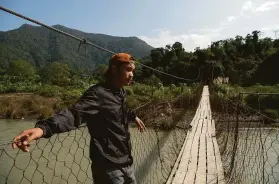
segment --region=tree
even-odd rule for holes
[[[174,51],[177,57],[181,57],[180,56],[184,51],[182,44],[179,42],[175,42],[172,47],[172,48]]]
[[[165,49],[163,48],[159,48],[155,49],[152,49],[150,55],[150,57],[152,61],[152,67],[156,67],[161,65],[162,64],[162,60],[164,56],[165,52]]]
[[[11,76],[12,77],[12,81],[16,82],[21,81],[34,81],[37,77],[36,72],[34,68],[29,62],[22,60],[15,60],[17,61],[12,61],[11,63],[7,74]]]
[[[69,81],[70,75],[70,70],[67,64],[59,62],[53,62],[55,63],[51,63],[50,66],[45,68],[46,72],[47,81],[50,83],[54,85],[64,86],[68,85],[70,80]]]
[[[278,71],[279,65],[279,59],[278,61],[279,56],[279,52],[276,53],[268,57],[260,64],[258,69],[256,72],[254,79],[254,83],[259,83],[263,84],[274,85],[279,83],[279,75]]]

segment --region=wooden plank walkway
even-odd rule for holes
[[[198,107],[195,115],[191,123],[192,129],[188,133],[184,143],[181,151],[170,176],[166,184],[225,184],[224,175],[223,168],[220,154],[217,142],[215,136],[215,123],[212,119],[209,97],[209,93],[208,86],[204,86],[202,96]]]

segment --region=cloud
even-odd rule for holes
[[[255,30],[259,30],[265,33],[267,36],[272,37],[274,34],[273,30],[278,30],[279,28],[278,20],[274,17],[273,12],[268,12],[266,11],[272,10],[279,7],[279,0],[268,1],[261,3],[257,3],[251,0],[247,0],[243,5],[239,14],[229,16],[222,21],[220,23],[218,27],[214,27],[204,26],[198,29],[192,29],[178,34],[170,31],[172,29],[157,29],[153,30],[152,36],[140,36],[138,37],[154,47],[164,47],[168,44],[172,44],[178,41],[183,44],[183,46],[187,51],[191,51],[197,47],[205,48],[210,45],[212,41],[223,39],[237,35],[245,35],[249,32]],[[263,12],[267,13],[262,14]]]
[[[256,8],[256,12],[262,12],[267,11],[278,8],[279,6],[279,2],[277,1],[278,2],[273,1],[269,1],[267,2],[266,2],[260,5]]]
[[[191,33],[175,34],[170,31],[165,29],[163,30],[158,31],[157,35],[153,37],[143,36],[139,36],[139,38],[143,40],[149,44],[154,47],[164,47],[168,44],[172,44],[176,42],[178,42],[182,43],[184,48],[189,51],[194,49],[198,47],[204,48],[211,44],[211,42],[217,37],[221,35],[219,34],[222,29],[223,28],[215,28],[217,29],[205,27],[204,28],[192,30],[190,32],[196,31],[194,32],[196,33]]]
[[[243,15],[248,12],[248,13],[253,12],[254,12],[254,10],[253,5],[251,1],[246,1],[243,5],[241,9],[241,15]]]
[[[265,2],[262,4],[255,6],[257,5],[253,5],[252,1],[248,0],[250,1],[246,1],[243,5],[241,9],[241,14],[242,16],[248,14],[255,13],[259,13],[271,10],[278,8],[279,8],[279,1],[269,1]]]
[[[235,16],[230,16],[226,19],[230,22],[231,22],[237,19],[236,18]]]

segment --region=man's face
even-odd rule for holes
[[[132,81],[133,77],[133,73],[135,69],[135,67],[134,63],[126,63],[128,64],[124,63],[126,64],[122,64],[119,69],[117,77],[118,75],[119,79],[118,77],[119,84],[120,84],[124,86],[130,85],[130,84]]]

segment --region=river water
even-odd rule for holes
[[[34,126],[35,121],[19,120],[0,120],[0,184],[5,183],[11,184],[26,183],[82,183],[93,183],[91,175],[89,151],[90,136],[85,126],[69,133],[65,133],[56,135],[49,139],[40,139],[38,142],[34,141],[31,145],[30,153],[24,153],[18,150],[13,150],[10,144],[5,144],[10,142],[17,134],[26,129]],[[132,142],[135,173],[139,184],[160,184],[165,182],[169,175],[186,136],[186,132],[178,129],[166,132],[161,131],[156,133],[153,128],[148,128],[146,132],[141,133],[135,128],[130,128]]]
[[[238,132],[238,138],[237,145],[234,149],[234,131],[231,131],[231,133],[223,133],[223,138],[218,141],[220,146],[224,140],[228,137],[228,142],[226,147],[222,156],[223,166],[226,173],[227,171],[227,183],[234,184],[259,184],[263,183],[272,184],[279,184],[279,129],[273,128],[240,128]],[[233,154],[235,155],[234,164],[232,165]]]

